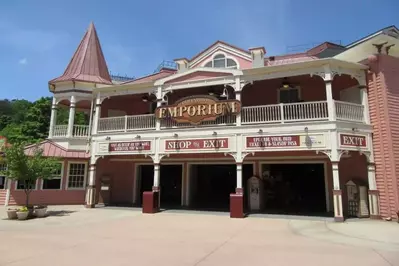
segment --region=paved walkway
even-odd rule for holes
[[[226,265],[326,265],[399,265],[399,224],[392,222],[364,220],[353,220],[343,223],[336,223],[320,220],[290,219],[251,217],[244,219],[231,219],[226,215],[218,215],[206,213],[198,213],[164,212],[153,215],[142,215],[139,209],[85,209],[81,207],[52,207],[53,216],[25,221],[11,221],[0,219],[0,265],[58,265],[108,265],[169,265],[176,266],[185,265],[189,266]],[[0,208],[0,218],[5,218],[5,210]]]

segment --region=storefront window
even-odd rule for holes
[[[87,164],[85,163],[71,163],[69,164],[68,177],[68,189],[83,189],[85,186],[85,180]]]
[[[63,166],[64,165],[60,164],[60,167],[55,170],[54,174],[51,179],[49,179],[43,180],[42,184],[42,188],[43,190],[52,189],[61,189],[62,180]]]

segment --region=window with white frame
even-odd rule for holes
[[[25,184],[28,183],[29,183],[28,185],[30,190],[35,190],[36,188],[36,183],[38,182],[34,181],[32,181],[26,180],[28,181],[20,180],[22,181],[17,181],[16,184],[16,189],[19,190],[24,190],[25,188]]]
[[[292,103],[299,102],[300,100],[300,91],[299,87],[290,87],[286,88],[280,88],[279,91],[279,102],[282,103]]]
[[[222,68],[237,69],[237,64],[234,59],[228,58],[222,54],[218,54],[214,56],[212,60],[205,64],[204,67]]]
[[[42,188],[43,190],[56,189],[61,189],[63,172],[63,163],[60,163],[59,167],[56,168],[51,178],[42,180]]]
[[[68,176],[68,188],[71,189],[83,189],[85,186],[85,180],[87,168],[87,164],[85,163],[69,163]]]
[[[1,172],[7,170],[7,165],[4,163],[0,163],[0,189],[6,189],[6,177],[3,175],[1,175]]]

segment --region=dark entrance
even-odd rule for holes
[[[160,165],[160,184],[161,208],[177,207],[181,206],[182,174],[182,165]],[[153,165],[139,165],[140,187],[140,200],[139,204],[142,204],[142,196],[144,191],[151,191],[152,189],[154,177],[154,169]]]
[[[264,179],[264,200],[265,212],[270,213],[276,213],[302,215],[322,215],[326,214],[326,201],[324,171],[324,164],[266,164],[262,166],[262,175]]]
[[[230,204],[230,194],[235,193],[236,185],[236,164],[224,164],[222,165],[191,165],[190,174],[190,193],[189,207],[195,209],[199,209],[221,211],[228,211]],[[253,175],[253,164],[245,164],[243,167],[243,185],[245,185],[247,180]]]

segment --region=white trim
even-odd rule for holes
[[[65,190],[84,190],[86,189],[86,185],[88,173],[88,162],[86,161],[68,161],[67,176],[65,187]],[[69,188],[69,179],[70,165],[73,164],[85,164],[85,169],[84,178],[83,187],[81,188]]]
[[[220,51],[217,51],[208,59],[204,61],[201,65],[201,67],[205,68],[205,65],[210,62],[212,62],[212,67],[210,68],[221,69],[240,69],[240,65],[238,61],[233,57],[229,55],[224,52]],[[225,58],[225,66],[224,68],[214,67],[214,63],[213,62],[215,58],[218,55],[223,55]],[[236,64],[236,68],[228,67],[227,66],[227,59],[229,59],[233,60]]]
[[[41,179],[41,185],[39,189],[42,190],[47,191],[51,191],[62,190],[62,184],[64,183],[62,183],[64,179],[64,166],[65,162],[63,161],[58,162],[61,164],[61,174],[59,180],[60,178],[60,188],[56,189],[44,189],[43,186],[44,181],[45,180]],[[55,174],[54,176],[56,176]]]
[[[326,212],[330,212],[330,200],[329,198],[330,192],[328,189],[328,178],[327,165],[327,161],[320,160],[310,161],[301,160],[285,161],[280,161],[267,160],[265,161],[259,161],[259,169],[260,176],[262,173],[262,165],[265,164],[323,164],[325,189],[326,205]],[[280,160],[281,160],[281,157],[280,156]],[[282,157],[282,158],[286,158],[284,157]]]
[[[15,191],[22,191],[25,189],[18,189],[18,180],[15,180],[14,184],[15,188]],[[35,183],[35,188],[31,190],[33,191],[38,190],[39,190],[38,186],[39,180],[38,178]]]
[[[198,72],[219,73],[221,73],[230,74],[234,76],[238,76],[243,74],[241,70],[234,69],[220,68],[211,68],[205,67],[207,68],[201,67],[197,67],[199,68],[194,68],[186,71],[182,73],[176,74],[157,80],[154,82],[154,86],[159,86],[164,85],[166,81],[167,82],[173,80]],[[195,82],[193,81],[188,81],[191,82]],[[169,84],[165,85],[168,86]],[[206,79],[202,80],[203,81]],[[186,81],[181,81],[184,82]]]

